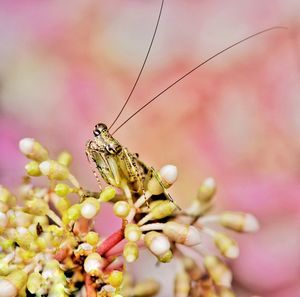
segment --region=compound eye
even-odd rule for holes
[[[94,136],[96,137],[100,135],[100,131],[97,129],[96,128],[93,132]]]

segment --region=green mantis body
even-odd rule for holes
[[[86,145],[86,154],[89,161],[93,161],[97,169],[94,173],[101,188],[101,184],[98,172],[99,172],[103,180],[108,184],[123,190],[127,199],[131,200],[132,193],[145,194],[145,189],[150,178],[153,177],[158,181],[167,197],[172,201],[173,201],[169,194],[166,191],[166,187],[160,177],[158,172],[153,167],[149,167],[142,162],[138,157],[138,155],[132,153],[126,148],[121,145],[111,134],[105,124],[101,123],[96,125],[93,132],[94,136],[94,140],[89,140]]]

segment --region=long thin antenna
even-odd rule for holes
[[[272,30],[283,29],[288,29],[285,27],[279,26],[275,26],[263,30],[249,36],[233,44],[218,52],[188,72],[179,78],[166,88],[159,93],[140,108],[135,112],[116,129],[112,134],[112,135],[115,133],[131,119],[155,100],[164,93],[182,80],[193,72],[213,59],[218,56],[232,48],[254,37],[264,33]]]
[[[143,63],[136,80],[127,98],[120,111],[111,125],[110,124],[109,131],[116,122],[122,113],[124,109],[129,101],[135,89],[140,78],[146,63],[152,47],[157,31],[161,17],[162,12],[164,3],[164,0],[162,0],[158,17],[155,28],[150,44],[145,58]]]

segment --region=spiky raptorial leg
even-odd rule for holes
[[[137,182],[138,186],[138,191],[140,191],[141,190],[144,196],[145,196],[144,177],[139,168],[137,164],[138,164],[138,160],[136,156],[136,155],[131,154],[126,148],[123,148],[122,151],[122,158],[127,166],[128,176],[129,174],[129,180],[133,182]]]
[[[149,170],[154,178],[155,178],[162,188],[163,190],[164,195],[179,209],[177,210],[181,210],[181,208],[176,204],[174,200],[171,196],[167,190],[167,187],[165,186],[163,181],[161,177],[157,171],[152,167],[150,167]]]
[[[100,191],[102,191],[102,187],[99,174],[96,171],[93,166],[91,161],[92,157],[90,154],[90,142],[88,142],[86,146],[86,150],[85,151],[88,162],[91,169],[96,179],[98,185],[100,189]]]

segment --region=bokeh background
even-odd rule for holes
[[[273,31],[242,44],[214,60],[165,94],[122,128],[116,135],[122,144],[134,152],[138,152],[144,161],[158,168],[167,163],[177,164],[180,178],[171,192],[182,206],[187,206],[194,196],[203,177],[214,176],[218,183],[217,208],[242,210],[254,213],[260,220],[262,228],[258,234],[238,237],[241,247],[241,258],[232,264],[238,296],[293,297],[300,296],[300,170],[300,37],[299,32],[300,2],[289,0],[252,1],[166,0],[158,33],[145,71],[130,104],[125,110],[120,123],[150,98],[172,82],[179,76],[219,50],[248,35],[272,25],[284,25],[289,27],[289,31]],[[28,136],[37,138],[54,153],[66,148],[75,155],[74,171],[86,187],[96,188],[96,183],[85,158],[84,144],[92,135],[93,126],[98,122],[111,123],[128,94],[140,67],[152,35],[160,4],[159,0],[66,1],[52,0],[37,1],[33,0],[24,1],[0,0],[0,182],[9,186],[18,184],[22,176],[24,160],[18,152],[17,143],[20,138]],[[163,296],[172,296],[169,287]]]

